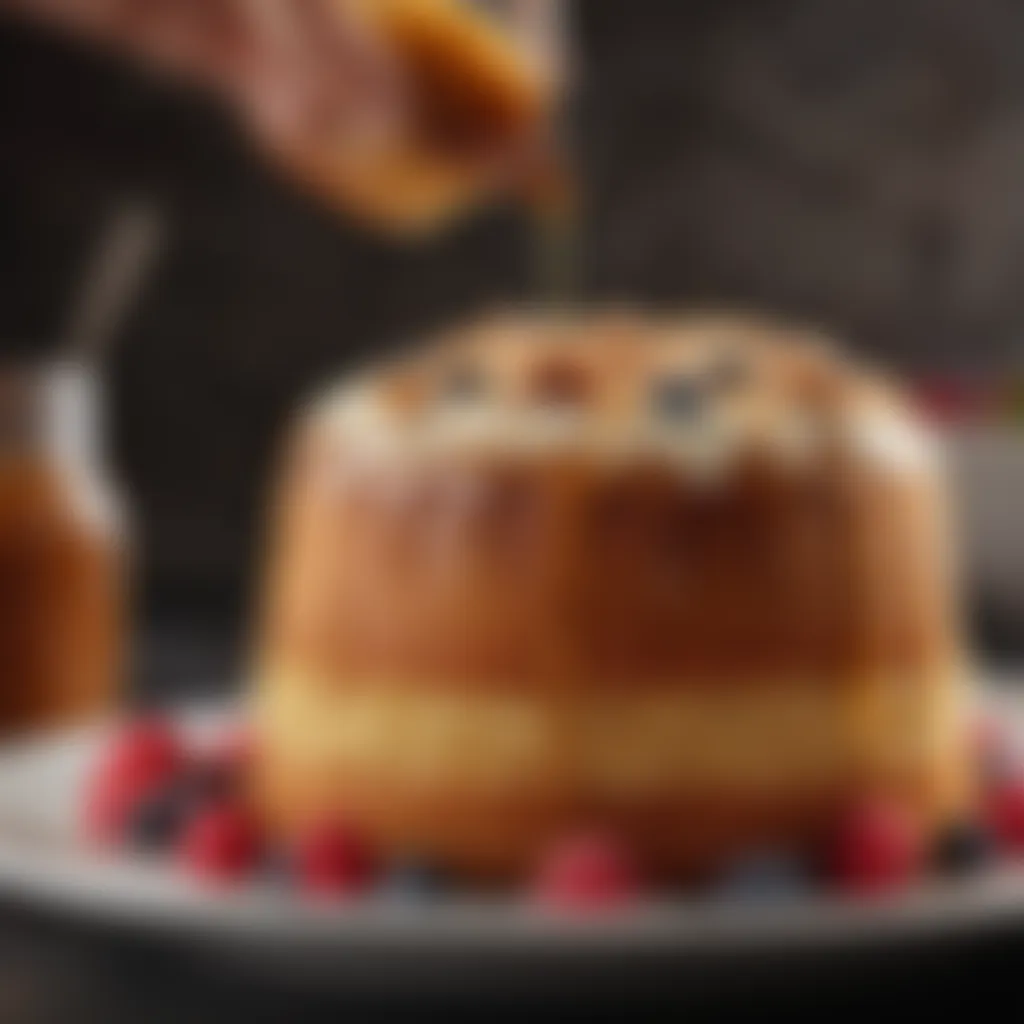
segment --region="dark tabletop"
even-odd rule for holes
[[[155,941],[7,904],[0,907],[0,1022],[140,1022],[231,1020],[421,1020],[443,1012],[450,1019],[562,1017],[573,1013],[613,1015],[632,1020],[662,1020],[670,1009],[676,1019],[753,1019],[769,1011],[794,1016],[830,1014],[840,1009],[861,1014],[919,1011],[998,997],[1001,1018],[1011,1020],[1024,1008],[1024,997],[1015,983],[1024,952],[1020,933],[971,938],[878,956],[864,949],[809,966],[793,959],[766,959],[741,969],[679,978],[654,970],[612,988],[593,989],[583,977],[578,986],[553,992],[486,988],[426,996],[396,983],[374,993],[335,991],[270,980],[258,970],[212,957],[185,944]]]

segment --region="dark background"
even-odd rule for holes
[[[868,352],[908,371],[1004,371],[1018,365],[1024,348],[1024,3],[998,0],[578,0],[571,28],[579,78],[570,118],[589,195],[583,293],[592,298],[752,306],[824,321]],[[513,209],[490,210],[437,240],[407,248],[376,240],[330,214],[261,164],[227,116],[203,98],[68,42],[0,21],[0,339],[52,348],[83,263],[110,213],[127,195],[154,200],[168,223],[168,248],[122,331],[110,367],[114,455],[129,490],[142,543],[143,591],[149,601],[211,605],[237,617],[258,546],[254,540],[274,442],[290,410],[312,385],[358,358],[489,304],[531,294],[530,225]]]

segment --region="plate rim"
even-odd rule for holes
[[[707,953],[774,946],[843,945],[865,940],[884,942],[1024,924],[1024,865],[1006,865],[968,880],[933,880],[895,898],[856,900],[826,893],[803,895],[791,901],[745,903],[689,897],[658,897],[619,911],[584,914],[553,913],[519,899],[478,899],[455,896],[422,903],[402,903],[381,894],[317,906],[290,892],[258,884],[213,894],[175,873],[170,866],[121,855],[106,857],[75,843],[65,848],[40,849],[38,837],[13,835],[8,802],[19,772],[32,772],[33,765],[68,756],[78,743],[86,750],[99,745],[112,726],[110,721],[0,744],[0,897],[106,924],[157,933],[277,943],[370,949],[408,947],[431,956],[469,950],[478,955],[589,953],[604,951]],[[238,702],[192,702],[163,709],[190,732],[212,729],[238,713]],[[985,687],[984,700],[1024,724],[1024,694],[1009,693],[999,677]]]

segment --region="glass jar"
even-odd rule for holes
[[[0,365],[0,735],[51,727],[98,713],[112,703],[121,674],[125,615],[125,532],[121,507],[106,472],[101,444],[99,383],[94,372],[68,364]]]

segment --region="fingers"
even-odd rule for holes
[[[358,135],[377,125],[398,100],[397,73],[386,49],[357,15],[357,5],[349,0],[0,0],[0,9],[32,17],[143,58],[146,62],[226,94],[261,131],[276,137],[316,134]]]
[[[131,53],[172,72],[216,83],[230,73],[229,65],[243,53],[246,45],[238,0],[0,0],[0,8],[40,20],[103,44]]]
[[[167,69],[215,85],[231,74],[234,66],[243,59],[248,42],[234,0],[118,0],[119,9],[117,31],[124,42],[135,47]]]
[[[339,0],[236,0],[244,6],[253,43],[252,59],[237,83],[239,100],[260,132],[280,141],[344,140],[348,146],[380,129],[393,117],[401,99],[399,76],[387,49],[355,12]]]

